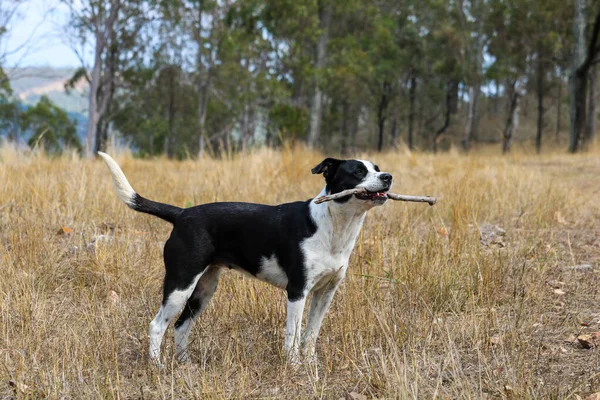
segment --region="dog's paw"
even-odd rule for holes
[[[189,355],[187,351],[177,354],[176,359],[179,364],[186,364],[190,363],[190,360]]]
[[[290,367],[293,371],[298,371],[302,365],[302,359],[299,354],[295,353],[294,353],[287,355],[287,362]]]
[[[159,359],[157,358],[150,358],[150,359],[149,363],[151,367],[155,368],[161,371],[164,371],[166,368],[165,364]]]
[[[310,354],[309,354],[304,357],[304,363],[311,366],[315,366],[318,364],[318,360],[316,354],[314,353]]]

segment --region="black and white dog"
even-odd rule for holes
[[[314,199],[273,206],[238,202],[225,202],[205,204],[185,209],[145,199],[134,191],[117,163],[107,154],[99,152],[110,170],[118,197],[132,209],[156,216],[173,224],[173,230],[164,247],[165,273],[162,304],[149,329],[149,348],[151,360],[159,364],[162,338],[170,322],[181,312],[175,324],[176,357],[182,362],[188,359],[187,346],[190,329],[194,319],[206,308],[217,287],[222,267],[239,270],[287,291],[287,316],[285,340],[285,351],[292,363],[299,363],[302,355],[314,361],[316,340],[323,320],[336,290],[346,273],[350,256],[368,210],[387,201],[386,192],[392,187],[392,174],[381,172],[378,167],[369,161],[327,158],[311,170],[313,174],[324,174],[326,185],[318,196],[336,193],[353,188],[367,188],[368,194],[353,195],[316,205]],[[305,332],[301,339],[301,323],[307,297],[312,291],[312,299]]]

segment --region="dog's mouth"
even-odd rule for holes
[[[355,194],[355,197],[361,200],[369,201],[386,200],[387,200],[387,193],[386,195],[387,190],[383,190],[385,191],[371,192],[361,193]]]

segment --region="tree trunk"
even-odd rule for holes
[[[541,59],[541,54],[538,54],[537,88],[536,89],[537,93],[538,107],[537,132],[536,137],[536,150],[537,154],[541,153],[542,138],[543,130],[543,118],[544,110],[543,106],[544,86],[544,72],[543,63]]]
[[[321,33],[318,40],[315,66],[315,70],[317,77],[314,81],[314,91],[310,108],[310,114],[308,140],[309,147],[314,147],[319,140],[322,111],[323,94],[321,90],[322,83],[322,75],[325,64],[327,53],[327,46],[329,35],[329,30],[332,4],[330,0],[319,1],[320,5],[319,16]]]
[[[591,144],[592,144],[596,133],[596,123],[597,119],[596,108],[596,70],[595,66],[591,66],[589,73],[589,84],[588,103],[587,118],[585,130],[584,141],[584,146],[586,147]]]
[[[94,152],[102,151],[105,152],[107,147],[109,134],[110,123],[112,116],[111,114],[117,76],[117,72],[120,50],[117,42],[118,40],[113,29],[110,37],[110,41],[106,47],[110,50],[106,56],[103,64],[104,68],[104,73],[98,91],[98,95],[99,103],[97,107],[99,118],[96,128],[96,138]]]
[[[101,7],[96,9],[97,14],[92,13],[90,18],[94,20],[91,30],[94,36],[95,41],[94,46],[94,61],[90,81],[90,87],[88,103],[88,124],[86,138],[86,155],[91,158],[97,148],[97,135],[98,125],[104,114],[108,106],[108,94],[113,90],[109,85],[108,88],[101,88],[101,81],[103,73],[103,55],[108,40],[114,37],[114,26],[117,20],[121,6],[121,0],[113,0],[104,3]],[[99,104],[99,89],[103,89],[105,93]],[[110,5],[109,11],[105,6]],[[107,83],[113,84],[112,80]]]
[[[413,75],[410,80],[409,99],[408,137],[408,146],[410,150],[414,150],[414,123],[415,113],[416,93],[416,89],[417,83],[416,79]]]
[[[495,89],[493,97],[492,106],[492,111],[494,115],[497,115],[499,111],[499,101],[500,97],[499,90],[499,81],[496,79],[494,82]]]
[[[151,157],[151,159],[154,155],[154,141],[155,129],[153,128],[151,128],[149,133],[148,150],[149,157]]]
[[[254,106],[247,104],[244,107],[242,118],[242,151],[246,151],[252,143],[254,138],[255,128],[255,118],[256,114]]]
[[[569,77],[570,109],[570,130],[569,151],[573,153],[579,149],[586,120],[586,94],[588,73],[600,49],[597,45],[600,32],[600,10],[596,15],[591,37],[587,52],[585,48],[586,44],[585,32],[586,24],[586,0],[576,0],[575,5],[575,16],[573,26],[575,41],[575,49],[570,70]]]
[[[575,0],[575,17],[573,22],[574,44],[575,48],[569,77],[570,108],[569,112],[570,118],[569,151],[573,153],[578,150],[582,127],[585,119],[585,107],[586,77],[577,73],[585,58],[585,37],[586,17],[585,12],[586,4],[586,0]]]
[[[452,106],[455,90],[456,85],[454,85],[454,81],[450,81],[447,85],[445,114],[444,123],[442,127],[435,132],[433,139],[433,150],[436,154],[438,150],[438,145],[439,139],[443,133],[447,130],[450,124],[452,109],[453,111],[453,106]]]
[[[519,101],[520,95],[517,89],[517,80],[515,80],[506,88],[510,89],[508,106],[507,109],[507,119],[503,133],[503,154],[507,154],[510,150],[513,138],[517,128],[518,128],[518,121]]]
[[[176,110],[176,104],[175,87],[176,83],[175,72],[175,66],[171,66],[168,71],[169,77],[170,82],[168,90],[169,92],[167,114],[168,131],[167,135],[167,147],[165,152],[168,158],[173,157],[174,153],[173,149],[174,141],[174,126]]]
[[[86,138],[86,153],[87,157],[92,157],[96,144],[96,130],[99,119],[97,100],[98,90],[100,83],[101,73],[102,55],[104,44],[100,34],[96,34],[94,63],[91,74],[88,104],[88,122]]]
[[[478,20],[478,26],[476,42],[475,55],[476,64],[475,67],[475,78],[473,83],[470,88],[469,95],[469,105],[468,118],[463,138],[461,142],[465,151],[469,150],[473,141],[477,139],[478,118],[478,105],[481,88],[481,83],[483,75],[482,67],[483,63],[484,43],[484,26],[483,22],[484,18],[480,16]],[[483,2],[478,5],[483,6]]]
[[[196,135],[198,143],[198,158],[203,158],[205,153],[206,143],[206,134],[205,129],[206,115],[210,92],[211,80],[211,65],[205,68],[203,60],[202,50],[204,45],[203,41],[202,32],[203,2],[199,0],[197,6],[197,26],[195,34],[195,38],[197,47],[196,60],[197,78],[196,89],[196,93],[198,100],[196,119],[197,129]]]
[[[469,102],[468,115],[467,122],[465,126],[465,130],[463,138],[461,141],[464,150],[467,151],[470,149],[472,141],[476,135],[475,132],[477,128],[477,107],[479,99],[480,89],[480,84],[475,84],[469,88]]]
[[[340,133],[341,134],[340,153],[345,156],[348,152],[349,131],[349,124],[348,120],[349,116],[348,113],[349,105],[346,97],[342,101],[342,117]]]
[[[354,116],[353,117],[351,126],[349,127],[350,131],[350,151],[353,152],[357,149],[357,141],[358,131],[360,127],[360,122],[362,110],[362,104],[354,104],[351,109],[350,115]]]
[[[387,107],[388,107],[391,88],[390,82],[384,82],[380,99],[378,106],[377,119],[378,117],[378,138],[377,151],[381,152],[383,148],[384,130],[385,126],[386,114]]]
[[[561,72],[559,68],[558,77],[558,83],[556,103],[557,115],[556,122],[555,135],[555,139],[558,144],[561,127],[562,121],[562,88],[563,84]]]

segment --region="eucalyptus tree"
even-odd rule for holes
[[[88,106],[88,125],[86,139],[86,155],[91,156],[94,152],[105,148],[107,131],[115,93],[122,84],[122,73],[129,63],[136,60],[140,53],[139,47],[144,45],[138,41],[138,33],[152,17],[152,3],[148,1],[124,0],[60,0],[70,9],[69,34],[70,44],[81,60],[82,65],[66,85],[72,87],[81,79],[85,79],[90,84]],[[93,51],[93,60],[90,67],[85,61],[84,55],[89,45]]]

